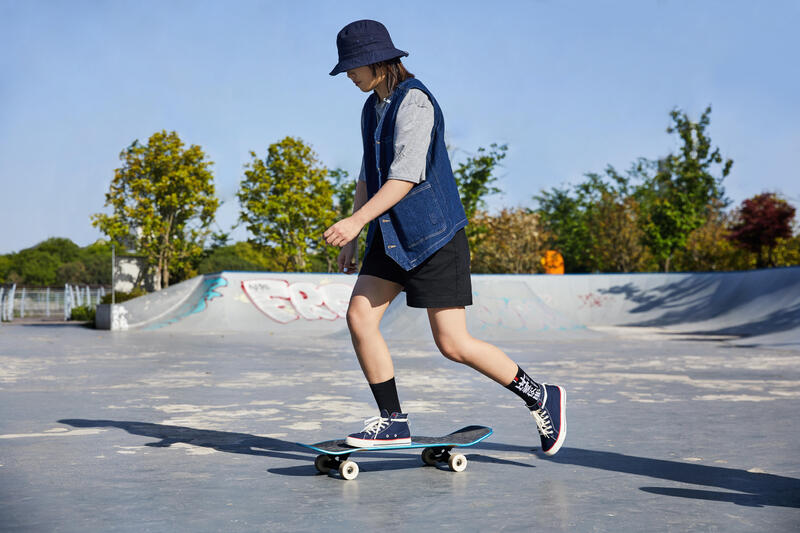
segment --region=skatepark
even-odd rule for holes
[[[63,323],[3,323],[0,335],[0,531],[338,531],[383,529],[394,531],[796,531],[800,519],[800,267],[745,272],[544,276],[473,275],[474,305],[467,310],[470,333],[499,345],[535,378],[567,389],[568,436],[563,449],[552,459],[541,454],[534,422],[516,397],[488,379],[441,356],[433,343],[424,311],[407,308],[402,293],[387,312],[381,328],[393,352],[400,398],[415,434],[438,436],[471,424],[492,426],[492,436],[463,451],[470,465],[464,472],[424,465],[417,450],[386,450],[359,455],[360,475],[352,481],[316,472],[313,452],[297,445],[343,436],[377,413],[351,347],[344,317],[355,277],[342,275],[226,272],[198,277],[109,309],[104,331]]]

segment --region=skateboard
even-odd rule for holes
[[[357,452],[364,452],[422,448],[421,458],[426,465],[434,466],[440,463],[447,463],[450,469],[455,472],[460,472],[466,469],[467,463],[466,457],[460,453],[449,453],[455,448],[471,446],[489,437],[494,431],[489,427],[472,425],[465,427],[446,435],[439,437],[413,436],[411,444],[368,447],[353,447],[346,444],[344,439],[326,441],[313,444],[296,443],[320,453],[315,460],[315,467],[321,473],[327,474],[336,469],[345,480],[353,480],[358,476],[359,468],[357,463],[349,459],[350,455]]]

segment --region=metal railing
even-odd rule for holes
[[[17,318],[29,318],[33,317],[52,318],[62,318],[69,321],[73,308],[80,306],[95,308],[106,293],[106,287],[75,286],[67,284],[63,288],[53,288],[49,287],[39,288],[23,287],[19,288],[14,284],[10,285],[0,286],[0,320],[9,322]]]

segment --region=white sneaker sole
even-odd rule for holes
[[[407,445],[411,444],[411,438],[406,438],[387,440],[361,439],[348,436],[345,441],[348,446],[359,447],[374,447],[398,445]]]
[[[550,450],[543,452],[548,456],[555,455],[561,448],[565,440],[567,431],[566,412],[566,391],[560,386],[556,386],[560,392],[560,429],[559,436],[554,446]]]

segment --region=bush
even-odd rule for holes
[[[135,288],[128,292],[122,292],[118,291],[114,293],[114,299],[115,303],[121,303],[138,297],[147,294],[145,290],[141,288]],[[112,304],[112,294],[108,292],[101,300],[101,304]]]
[[[490,215],[483,211],[477,211],[470,221],[470,241],[472,272],[477,273],[541,273],[543,269],[541,260],[545,253],[548,235],[541,227],[539,215],[522,208],[504,209],[497,215]]]
[[[96,312],[94,308],[87,306],[77,306],[72,309],[70,319],[74,321],[89,322],[94,323],[96,314]]]

